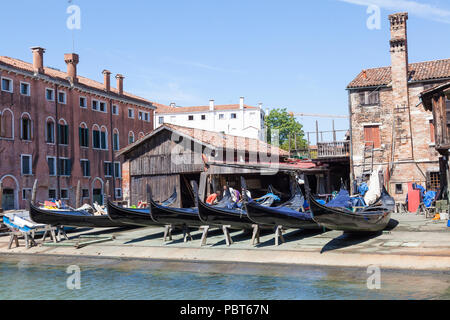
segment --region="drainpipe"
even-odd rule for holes
[[[114,154],[114,136],[113,117],[113,101],[111,98],[109,102],[110,106],[110,133],[111,153],[112,173],[112,184],[113,196],[113,200],[116,201],[115,186],[115,179],[116,181],[115,172],[115,164],[114,159],[115,161]]]
[[[55,89],[55,98],[54,96],[55,102],[55,117],[56,117],[55,121],[56,121],[55,125],[56,145],[56,166],[57,187],[57,199],[60,199],[61,194],[60,191],[60,178],[59,151],[60,140],[59,133],[59,124],[58,103],[58,86],[56,83],[54,87]]]
[[[352,190],[352,192],[356,192],[356,190],[353,190],[353,182],[355,178],[353,162],[353,142],[352,123],[352,118],[353,116],[351,102],[351,93],[352,92],[348,91],[348,99],[349,117],[349,121],[350,141],[350,181],[351,185],[350,186],[350,190]]]

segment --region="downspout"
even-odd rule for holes
[[[112,186],[113,196],[113,200],[116,201],[115,184],[116,177],[115,176],[115,164],[114,159],[115,161],[114,154],[114,135],[113,120],[112,122],[113,116],[113,101],[111,98],[109,102],[110,104],[110,131],[111,153],[112,173]]]
[[[60,199],[61,194],[60,183],[60,173],[59,152],[60,139],[59,134],[59,124],[58,103],[58,86],[59,85],[55,84],[55,98],[54,96],[55,102],[55,111],[56,121],[55,125],[56,145],[56,166],[57,186],[57,199]]]
[[[353,183],[355,175],[354,173],[353,158],[353,141],[352,122],[352,118],[353,116],[351,102],[351,94],[349,90],[348,91],[348,100],[349,116],[349,120],[350,140],[350,178],[351,184],[350,188],[354,193],[357,190],[353,190]]]

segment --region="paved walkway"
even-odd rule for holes
[[[275,247],[274,235],[270,233],[261,234],[261,243],[254,247],[251,243],[251,235],[240,232],[232,232],[234,244],[228,248],[221,230],[210,231],[206,247],[200,247],[201,231],[192,231],[193,241],[184,243],[182,233],[173,233],[173,241],[163,243],[163,228],[111,229],[85,229],[69,234],[69,238],[76,238],[80,235],[114,235],[116,240],[92,245],[79,249],[71,247],[56,247],[38,246],[27,250],[23,246],[9,250],[7,248],[9,237],[0,237],[0,255],[21,254],[86,257],[163,260],[192,261],[234,263],[249,263],[338,266],[347,267],[366,267],[370,265],[378,265],[384,268],[426,270],[450,270],[450,230],[445,221],[432,221],[421,216],[409,215],[393,215],[393,229],[376,236],[357,236],[347,235],[337,231],[321,232],[310,232],[298,230],[288,230],[285,234],[286,243]]]

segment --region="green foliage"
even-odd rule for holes
[[[269,143],[272,143],[272,138],[276,133],[277,129],[279,133],[279,146],[283,149],[289,151],[289,135],[291,138],[291,149],[295,149],[295,135],[297,138],[297,148],[307,148],[307,142],[305,138],[303,129],[303,125],[296,120],[294,116],[287,111],[287,109],[273,109],[268,116],[266,116],[265,122],[267,129],[267,138]]]

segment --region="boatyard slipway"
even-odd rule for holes
[[[68,235],[71,240],[76,239],[81,235],[115,237],[110,241],[93,244],[77,249],[73,246],[42,246],[38,237],[38,245],[26,250],[23,240],[20,240],[20,247],[8,250],[9,237],[0,237],[0,255],[4,257],[11,255],[29,255],[44,257],[48,255],[55,257],[82,257],[159,260],[176,261],[234,263],[335,266],[366,268],[371,265],[392,269],[431,270],[450,270],[450,232],[446,221],[432,221],[421,216],[401,214],[393,214],[391,224],[393,229],[376,235],[348,235],[338,231],[316,232],[296,230],[288,230],[284,235],[286,242],[276,247],[273,232],[262,232],[260,244],[252,246],[251,234],[240,232],[231,233],[234,243],[227,247],[222,230],[212,229],[209,233],[206,246],[200,247],[201,231],[192,231],[193,241],[184,242],[182,233],[173,233],[173,241],[163,242],[164,229],[159,227],[128,229],[78,229]]]

